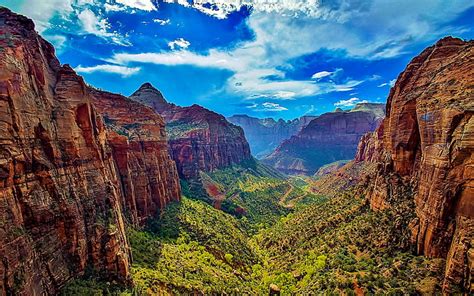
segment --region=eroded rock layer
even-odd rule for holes
[[[395,205],[389,202],[394,195],[409,192],[413,193],[417,218],[410,222],[413,243],[416,243],[418,253],[431,257],[439,257],[446,258],[445,280],[443,287],[445,293],[453,293],[460,289],[466,292],[474,292],[473,282],[474,230],[474,95],[474,41],[465,42],[459,39],[447,37],[428,48],[410,62],[405,71],[400,74],[395,85],[390,92],[387,105],[387,115],[378,131],[364,137],[359,145],[356,160],[376,162],[379,168],[377,174],[370,178],[369,193],[372,208],[378,209]],[[397,190],[403,187],[409,190]]]
[[[164,99],[162,94],[149,83],[144,83],[130,98],[153,108],[164,118],[166,125],[172,156],[176,163],[180,177],[187,179],[197,178],[200,171],[210,172],[218,168],[240,163],[244,160],[251,158],[249,145],[246,140],[242,129],[228,122],[223,116],[197,105],[193,105],[189,107],[182,107],[167,103]]]
[[[94,104],[102,116],[107,127],[107,139],[112,148],[113,156],[119,173],[120,179],[118,186],[123,191],[123,204],[129,217],[134,224],[142,224],[147,218],[155,215],[159,209],[163,209],[170,201],[178,201],[180,197],[180,189],[178,176],[175,163],[171,158],[169,153],[165,130],[165,124],[162,118],[150,108],[120,95],[101,91],[93,90]]]
[[[93,107],[87,88],[82,79],[67,65],[61,66],[54,54],[54,48],[35,32],[33,21],[0,7],[0,115],[0,295],[32,295],[55,294],[66,281],[90,268],[110,279],[128,281],[130,257],[123,223],[119,192],[114,185],[116,178],[111,152],[106,142],[106,131],[101,119]]]
[[[352,159],[356,151],[360,139],[367,132],[375,130],[380,123],[384,115],[384,104],[374,104],[364,103],[356,106],[353,110],[347,111],[342,111],[338,110],[334,112],[326,113],[313,120],[296,135],[280,144],[275,151],[262,161],[285,173],[292,174],[313,174],[321,167],[325,165],[336,161],[343,160]]]

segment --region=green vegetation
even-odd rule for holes
[[[167,135],[171,140],[174,139],[181,138],[185,135],[191,131],[204,129],[208,128],[207,123],[197,123],[199,124],[179,121],[173,121],[166,124],[166,131]]]
[[[183,197],[181,202],[170,205],[157,219],[153,221],[143,231],[132,229],[128,231],[134,259],[132,272],[137,291],[151,294],[158,293],[164,289],[173,293],[188,294],[196,290],[206,294],[213,293],[228,293],[251,292],[245,283],[249,280],[250,273],[246,268],[259,261],[249,244],[249,240],[239,221],[232,216],[215,209],[204,203]]]
[[[386,295],[437,294],[440,289],[443,261],[415,256],[409,238],[407,223],[414,217],[412,198],[388,201],[397,205],[396,209],[375,212],[370,210],[365,197],[354,193],[359,191],[350,188],[333,197],[317,195],[313,193],[314,180],[306,177],[283,178],[266,167],[251,162],[203,175],[201,184],[211,185],[219,196],[225,196],[221,211],[211,206],[212,196],[207,195],[208,201],[185,197],[178,203],[172,203],[158,216],[141,229],[128,228],[128,234],[133,256],[132,276],[135,286],[130,290],[120,290],[92,279],[75,281],[63,290],[75,295],[155,295],[230,294],[264,295],[269,293],[270,286],[279,288],[282,295]],[[223,208],[226,202],[234,207],[234,211]],[[241,216],[235,214],[235,209],[245,209]],[[192,194],[192,190],[183,186],[183,191]],[[207,194],[203,188],[203,197]]]

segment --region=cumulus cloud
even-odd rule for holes
[[[263,102],[260,107],[256,106],[254,110],[260,112],[279,112],[289,110],[285,107],[284,107],[277,103],[267,102]]]
[[[153,4],[151,0],[114,0],[118,3],[131,8],[147,11],[152,11],[157,10],[156,6]]]
[[[352,107],[356,105],[357,104],[361,103],[365,103],[369,102],[366,100],[362,100],[356,97],[351,98],[346,100],[341,100],[335,103],[334,102],[334,106],[339,107]]]
[[[84,67],[80,65],[75,68],[76,71],[80,73],[87,73],[102,72],[118,74],[122,76],[122,77],[126,77],[131,76],[138,73],[141,69],[138,67],[128,67],[116,65],[104,64],[103,65],[99,65],[87,67]]]
[[[169,24],[170,24],[170,19],[165,19],[167,20],[156,18],[158,19],[153,19],[153,22],[157,23],[162,26]]]
[[[327,18],[331,17],[344,19],[346,13],[332,11],[322,6],[320,0],[308,0],[304,1],[298,0],[287,0],[283,1],[267,0],[194,0],[192,5],[183,0],[165,0],[165,2],[186,2],[184,5],[191,7],[216,18],[223,19],[233,12],[241,10],[244,6],[251,7],[256,13],[278,13],[282,15],[301,16],[305,16],[319,18]]]
[[[179,38],[175,40],[168,43],[168,45],[172,50],[179,49],[184,49],[188,48],[191,44],[191,43],[183,38]]]

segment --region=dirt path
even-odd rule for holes
[[[293,208],[297,202],[301,200],[308,195],[308,192],[304,192],[304,194],[293,199],[289,202],[287,204],[287,199],[288,197],[294,189],[295,188],[293,184],[289,183],[290,187],[285,194],[281,197],[279,201],[279,205],[284,207],[287,208]]]
[[[294,186],[290,183],[289,182],[290,187],[284,195],[280,198],[279,203],[280,206],[287,207],[286,202],[285,204],[286,200],[291,193],[294,189]]]

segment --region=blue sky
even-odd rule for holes
[[[210,0],[195,1],[177,0],[0,0],[0,4],[35,20],[37,30],[56,47],[60,62],[69,64],[93,86],[110,91],[129,95],[144,82],[149,81],[163,92],[168,101],[184,106],[196,103],[228,116],[243,113],[253,116],[291,119],[307,114],[319,114],[334,110],[337,106],[347,110],[359,101],[385,102],[390,86],[412,57],[438,39],[448,35],[469,39],[473,39],[474,1],[402,0],[306,0]]]

